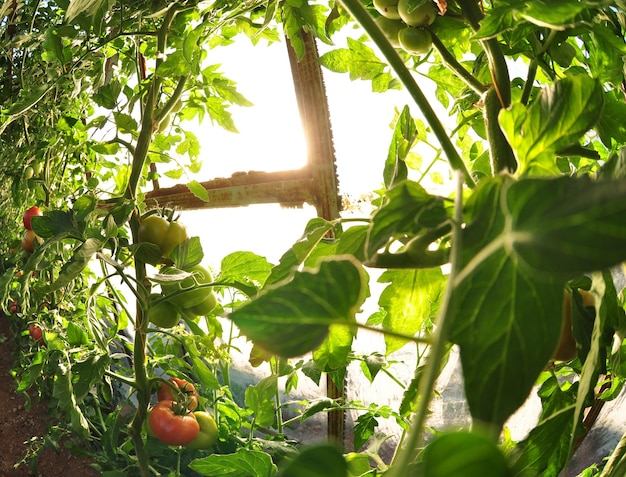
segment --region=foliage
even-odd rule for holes
[[[216,475],[242,476],[413,475],[559,475],[587,430],[582,421],[588,409],[621,393],[626,374],[623,364],[626,315],[618,271],[626,258],[625,111],[623,95],[626,17],[624,1],[435,1],[440,13],[432,25],[419,26],[432,37],[432,50],[418,57],[398,48],[377,25],[378,11],[370,1],[224,1],[9,0],[1,6],[4,50],[0,65],[0,140],[4,159],[0,165],[1,301],[23,350],[14,369],[19,391],[32,389],[50,402],[64,428],[91,450],[95,465],[106,475]],[[244,37],[255,43],[287,37],[300,58],[304,53],[303,31],[332,46],[319,60],[328,71],[371,83],[374,93],[404,87],[415,103],[396,112],[388,154],[379,165],[383,182],[368,218],[312,219],[300,238],[275,265],[250,251],[225,256],[211,283],[188,271],[204,260],[202,237],[190,237],[167,253],[137,235],[143,219],[156,212],[172,220],[175,210],[149,211],[144,197],[150,183],[164,176],[184,182],[203,201],[208,195],[194,177],[202,168],[199,139],[184,127],[185,121],[207,121],[236,133],[230,107],[251,105],[207,54],[213,48],[225,48]],[[287,394],[296,388],[301,375],[317,383],[324,372],[340,385],[353,361],[372,383],[380,373],[389,375],[392,353],[409,344],[416,348],[415,375],[397,408],[336,399],[297,403],[296,418],[286,419],[278,381],[284,379]],[[218,423],[218,440],[210,450],[175,449],[153,438],[144,424],[157,388],[173,376],[195,383],[202,410],[209,410]],[[459,350],[472,428],[457,431],[435,430],[436,438],[427,440],[426,419],[438,376],[452,347]],[[320,413],[349,409],[359,412],[353,432],[355,448],[344,451],[328,443],[306,448],[288,439],[289,425]],[[222,329],[231,321],[252,342],[251,365],[268,364],[270,375],[237,395],[229,376],[233,342]],[[542,399],[542,413],[534,429],[520,442],[506,441],[506,422],[533,391]],[[576,358],[565,363],[552,360],[563,326],[563,291],[571,290]],[[221,302],[205,316],[197,316],[181,299],[188,290],[159,295],[158,288],[178,290],[179,286],[215,290]],[[394,418],[404,431],[392,463],[380,458],[379,418]],[[356,355],[351,346],[359,328],[383,333],[386,354]],[[183,321],[168,330],[151,325],[146,316],[157,300],[174,304]],[[619,445],[603,464],[587,469],[586,475],[622,476],[626,467],[625,446]],[[32,229],[40,238],[32,253],[21,251],[22,213],[35,204],[45,213],[32,218]],[[378,268],[382,294],[370,297],[370,272]],[[377,299],[378,311],[365,319],[358,313],[367,299]],[[586,308],[577,290],[591,290],[595,307]],[[42,329],[42,342],[28,338],[28,327],[35,324]],[[429,172],[445,163],[448,181]],[[428,100],[421,87],[429,80],[435,97]],[[345,48],[332,43],[350,29]],[[163,266],[174,266],[175,274],[161,273]],[[435,108],[448,114],[445,126]],[[425,1],[408,0],[409,10]],[[432,181],[445,186],[432,193]]]

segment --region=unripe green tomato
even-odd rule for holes
[[[193,306],[188,309],[191,313],[197,316],[207,316],[217,305],[217,298],[214,292],[212,290],[205,300],[199,304]]]
[[[392,46],[396,48],[400,47],[398,36],[399,32],[406,27],[405,23],[400,20],[394,20],[384,17],[377,17],[376,22],[387,38]]]
[[[148,312],[148,321],[161,328],[171,328],[177,325],[181,318],[180,314],[175,306],[170,301],[162,301],[155,305],[151,305]],[[151,300],[162,298],[160,295],[152,294]]]
[[[210,448],[216,443],[218,434],[218,427],[213,417],[207,411],[195,411],[194,414],[200,427],[200,430],[196,438],[184,446],[194,450],[202,450]]]
[[[33,167],[29,166],[25,168],[23,175],[24,179],[26,179],[27,180],[32,178],[34,174],[34,170]]]
[[[171,298],[171,302],[183,309],[188,309],[194,306],[199,305],[209,298],[213,291],[209,288],[198,288],[196,282],[201,285],[213,282],[213,277],[209,270],[201,265],[197,264],[184,271],[195,274],[193,276],[189,276],[178,282],[174,283],[162,283],[161,287],[165,295],[171,295],[178,291],[185,290]],[[166,267],[160,270],[162,274],[175,274],[180,272],[177,269],[170,267]]]
[[[373,4],[378,13],[384,17],[393,20],[399,20],[400,16],[398,10],[398,0],[373,0]]]
[[[419,55],[427,53],[432,46],[432,38],[430,33],[426,30],[411,27],[407,27],[399,32],[398,37],[401,47],[410,54]]]
[[[33,167],[34,174],[35,176],[39,176],[43,171],[43,166],[44,166],[43,162],[37,162]]]
[[[428,0],[424,3],[414,8],[409,4],[410,0],[399,0],[398,5],[398,12],[400,17],[407,25],[415,27],[421,27],[431,25],[435,20],[437,16],[437,10],[432,1]]]

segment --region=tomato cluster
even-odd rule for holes
[[[378,25],[394,47],[400,47],[411,54],[420,55],[428,52],[432,46],[432,38],[430,32],[425,27],[430,26],[437,18],[437,9],[431,0],[374,0],[373,5],[381,16],[377,20]]]
[[[168,257],[175,247],[185,242],[188,238],[187,230],[184,225],[176,221],[169,221],[165,218],[157,215],[151,215],[142,219],[138,232],[138,242],[151,243],[157,246],[160,250],[163,257]]]
[[[164,328],[170,328],[179,323],[182,312],[188,316],[206,316],[217,306],[217,298],[214,291],[209,287],[200,287],[213,283],[213,277],[210,271],[200,263],[182,270],[191,273],[191,275],[179,281],[161,284],[163,295],[153,294],[151,299],[156,304],[150,307],[148,314],[149,321],[157,326]],[[166,275],[176,275],[182,271],[169,265],[161,269],[160,273]]]
[[[196,450],[208,449],[214,445],[217,440],[218,431],[216,422],[209,412],[196,410],[198,405],[198,396],[195,386],[184,379],[176,378],[170,378],[168,383],[162,382],[157,392],[158,403],[150,410],[148,417],[149,430],[153,436],[168,445],[181,445]]]
[[[39,238],[36,234],[32,229],[32,217],[38,216],[42,216],[43,212],[36,206],[32,206],[24,212],[22,219],[23,224],[26,229],[21,241],[21,245],[23,250],[28,254],[34,253],[35,242],[39,241]]]

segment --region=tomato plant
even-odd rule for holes
[[[42,216],[43,214],[39,207],[35,206],[31,206],[24,212],[23,217],[23,223],[24,227],[28,230],[32,230],[31,221],[32,217],[37,216]]]
[[[182,412],[178,407],[176,402],[170,401],[160,401],[149,411],[149,425],[155,437],[164,443],[169,445],[176,446],[189,444],[198,436],[200,429],[198,422],[194,414],[183,408]]]
[[[393,20],[399,20],[400,16],[398,10],[398,0],[374,0],[373,4],[377,11],[385,18]]]

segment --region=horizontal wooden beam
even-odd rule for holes
[[[230,178],[218,178],[200,183],[208,193],[209,201],[204,201],[193,194],[185,184],[179,184],[172,187],[155,189],[145,194],[146,204],[151,207],[166,206],[182,210],[216,208],[247,206],[252,204],[269,203],[278,203],[284,206],[293,207],[301,207],[305,202],[316,206],[317,198],[313,175],[307,166],[301,169],[276,172],[263,172],[255,171],[234,173]]]

